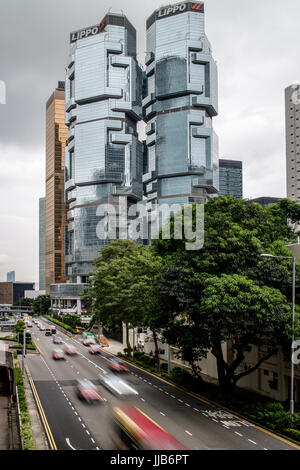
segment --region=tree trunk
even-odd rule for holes
[[[128,322],[125,323],[126,329],[126,341],[128,353],[129,356],[131,356],[131,345],[129,339],[129,327]]]
[[[155,330],[153,332],[153,336],[155,347],[155,354],[157,366],[157,370],[160,375],[160,358],[158,346],[157,336]]]

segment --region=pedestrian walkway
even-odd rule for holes
[[[111,339],[108,338],[109,343],[109,347],[105,347],[104,350],[112,353],[116,355],[117,355],[118,351],[119,352],[123,353],[124,347],[125,346],[121,343],[115,340]]]
[[[10,449],[9,438],[9,433],[8,412],[9,398],[6,396],[1,396],[0,394],[0,450],[8,450]]]

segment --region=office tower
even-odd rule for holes
[[[182,205],[193,202],[206,201],[209,197],[217,195],[219,182],[218,169],[218,139],[213,130],[213,117],[218,114],[218,100],[217,67],[212,55],[211,46],[205,34],[204,15],[204,3],[185,2],[159,8],[148,19],[146,24],[147,32],[146,79],[144,87],[143,111],[146,122],[146,135],[147,157],[144,166],[144,182],[148,209],[153,211],[163,203],[171,204],[176,203]]]
[[[66,271],[71,283],[84,283],[93,268],[92,262],[99,254],[99,249],[109,241],[101,238],[96,228],[101,220],[98,208],[108,203],[118,206],[119,196],[126,196],[129,205],[142,199],[142,181],[143,149],[137,135],[137,121],[141,120],[142,72],[136,60],[136,31],[125,16],[109,12],[100,23],[71,33],[70,38],[70,53],[67,64],[66,87],[66,121],[68,128],[68,144],[66,148],[66,167],[65,182],[66,200],[69,205],[68,222],[65,235],[66,245],[65,253]]]
[[[286,170],[287,192],[287,197],[293,200],[300,200],[300,120],[299,122],[300,114],[300,82],[296,82],[285,89],[285,106],[286,128]]]
[[[15,282],[15,271],[10,271],[12,272],[7,272],[7,282]]]
[[[39,291],[46,291],[45,266],[45,205],[46,199],[44,197],[39,199]]]
[[[225,159],[219,159],[219,196],[223,196],[230,195],[236,198],[243,198],[243,166],[242,161],[229,160]]]
[[[64,199],[64,178],[65,156],[65,148],[68,130],[65,124],[65,99],[64,82],[59,82],[57,87],[48,100],[46,104],[46,191],[45,214],[45,274],[46,292],[50,293],[50,284],[58,282],[63,282],[66,280],[64,263],[64,230],[66,223],[66,205]]]
[[[13,305],[17,301],[25,297],[25,291],[29,290],[33,291],[35,284],[26,282],[0,282],[0,304],[6,304]]]

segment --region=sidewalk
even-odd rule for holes
[[[124,351],[123,350],[125,346],[121,343],[115,340],[108,338],[109,343],[109,347],[105,347],[104,350],[112,353],[116,355],[117,355],[118,351],[119,352],[123,353]]]

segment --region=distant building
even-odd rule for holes
[[[13,305],[17,301],[25,297],[25,291],[30,290],[34,291],[35,283],[17,282],[0,282],[0,304]]]
[[[45,254],[46,250],[45,243],[45,197],[39,199],[39,289],[45,290],[46,286],[45,271]]]
[[[64,235],[66,223],[66,206],[64,198],[65,147],[67,138],[68,129],[65,123],[65,95],[64,82],[59,82],[57,87],[48,100],[46,104],[46,190],[45,213],[45,284],[46,292],[50,293],[50,284],[58,282],[66,282],[64,262]]]
[[[219,196],[223,196],[230,195],[238,199],[243,199],[243,165],[242,161],[229,160],[225,159],[219,159]]]
[[[294,200],[300,200],[300,99],[300,81],[290,86],[285,89],[285,107],[286,129],[286,170],[287,192],[287,198]]]
[[[254,202],[259,204],[265,207],[266,207],[271,204],[274,204],[279,202],[279,198],[271,197],[260,197],[258,198],[249,200],[248,202],[250,203],[254,203]]]
[[[10,271],[12,272],[7,272],[7,282],[15,282],[15,271]]]
[[[40,296],[46,294],[46,291],[44,290],[26,290],[24,293],[24,298],[31,299],[35,299]]]

